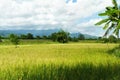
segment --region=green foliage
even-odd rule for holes
[[[27,35],[23,34],[21,34],[20,37],[20,39],[27,39]]]
[[[103,41],[103,43],[117,43],[118,41],[118,40],[115,36],[111,35],[110,34],[109,38],[102,38],[98,39]]]
[[[51,34],[51,38],[54,42],[57,41],[57,33],[56,32]]]
[[[19,38],[22,39],[34,39],[34,38],[33,34],[29,33],[25,34],[21,34]]]
[[[116,47],[110,50],[108,50],[108,53],[115,55],[115,56],[120,58],[120,46],[119,46],[117,47]]]
[[[116,35],[117,37],[118,38],[119,38],[120,24],[120,8],[119,8],[116,0],[112,0],[113,6],[111,7],[106,7],[106,9],[104,13],[100,13],[99,16],[106,16],[107,18],[102,20],[94,25],[100,25],[106,23],[104,27],[102,28],[105,29],[106,29],[106,31],[104,35],[105,36],[106,36],[111,32]],[[112,32],[112,31],[113,31],[114,32]]]
[[[109,19],[104,19],[99,22],[94,25],[100,25],[109,21]]]
[[[42,38],[38,35],[37,34],[36,39],[40,39]]]
[[[109,41],[109,39],[107,38],[102,38],[103,43],[108,43]]]
[[[78,38],[74,37],[72,39],[73,42],[78,42],[80,40]]]
[[[79,34],[78,39],[81,40],[85,40],[85,36],[83,34]]]
[[[0,42],[2,42],[2,37],[0,35]]]
[[[85,64],[77,64],[74,66],[58,65],[53,64],[47,65],[44,64],[40,65],[41,64],[35,65],[31,65],[19,67],[15,69],[11,67],[13,69],[11,70],[9,69],[5,72],[4,73],[2,77],[0,78],[3,80],[3,79],[8,80],[119,80],[120,76],[119,77],[120,72],[119,69],[120,69],[119,65],[115,65],[113,66],[109,64],[108,63],[105,67],[104,65],[96,66],[93,65],[88,63],[89,64],[85,63],[87,64],[83,63]],[[14,70],[14,74],[15,74],[17,75],[12,75],[12,70]],[[5,76],[8,74],[9,74],[9,76]],[[30,66],[31,66],[31,68],[27,67]]]
[[[109,23],[111,22],[107,22],[103,28],[104,30],[108,28],[109,27]]]
[[[116,1],[117,0],[112,0],[112,2],[116,9],[117,7],[118,9],[118,5]]]
[[[51,45],[47,44],[35,45],[23,45],[16,49],[12,46],[10,45],[0,47],[0,80],[119,80],[120,78],[120,59],[106,53],[107,49],[107,46],[104,44],[92,43],[86,44],[82,43],[78,44],[79,43],[75,44],[71,43],[73,44],[57,44]],[[117,45],[115,44],[111,44],[109,45],[111,49]]]
[[[98,37],[98,40],[101,40],[102,38],[103,37]]]
[[[57,41],[61,43],[67,43],[69,39],[69,33],[64,31],[65,30],[59,30],[61,31],[57,32],[51,34],[51,38],[53,41]]]
[[[33,34],[29,33],[26,35],[27,39],[34,39],[34,38]]]
[[[112,43],[117,43],[117,38],[115,36],[111,35],[109,37],[109,42]]]
[[[100,13],[97,15],[102,16],[107,16],[107,13]]]
[[[10,34],[9,37],[10,42],[12,42],[15,46],[16,44],[16,48],[19,43],[19,39],[18,36],[14,34]]]
[[[61,43],[67,43],[68,42],[69,34],[69,33],[62,30],[58,32],[57,35],[57,41]]]
[[[42,39],[46,40],[44,39],[48,39],[48,36],[44,35],[43,34]]]

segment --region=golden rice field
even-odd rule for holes
[[[71,43],[67,44],[41,44],[23,45],[19,45],[16,49],[14,45],[0,45],[0,80],[120,80],[120,58],[117,57],[113,55],[107,53],[107,49],[108,50],[113,48],[118,45],[114,44],[112,44],[106,45],[108,44],[94,43]]]

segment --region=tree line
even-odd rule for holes
[[[119,42],[120,39],[119,39],[113,35],[110,35],[108,38],[104,37],[99,37],[98,40],[103,42],[104,43],[119,43],[120,41]]]
[[[18,44],[21,38],[22,39],[24,40],[25,39],[31,39],[29,40],[35,39],[39,39],[37,40],[41,39],[46,40],[51,40],[55,42],[66,43],[69,41],[73,41],[76,42],[80,40],[85,40],[85,36],[83,34],[79,34],[79,36],[77,37],[71,37],[69,32],[63,31],[65,30],[61,30],[57,32],[55,32],[47,36],[46,35],[40,36],[39,35],[35,36],[31,33],[23,34],[19,35],[15,34],[10,34],[6,37],[2,36],[0,36],[0,42],[2,42],[2,39],[8,39],[14,44]]]
[[[35,36],[31,33],[24,34],[18,35],[14,34],[10,34],[6,37],[0,36],[0,42],[2,42],[2,39],[9,39],[12,44],[16,45],[16,48],[19,43],[21,39],[24,40],[28,39],[26,40],[30,39],[28,40],[36,39],[41,40],[39,39],[46,40],[52,40],[54,42],[64,43],[68,43],[70,41],[77,42],[81,40],[87,40],[89,39],[87,39],[86,39],[84,35],[83,34],[79,34],[78,37],[71,37],[69,32],[63,31],[65,30],[61,30],[57,32],[55,32],[53,33],[48,36],[44,35],[42,36],[38,36],[40,35]],[[117,43],[119,40],[113,35],[109,36],[108,38],[102,37],[98,37],[100,38],[96,39],[96,41],[104,43]],[[94,39],[90,39],[89,40],[93,40]]]

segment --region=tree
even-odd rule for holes
[[[44,36],[43,34],[42,39],[44,39],[44,40],[48,38],[45,34]]]
[[[34,39],[33,34],[29,33],[25,36],[27,36],[27,39]]]
[[[107,38],[102,38],[103,43],[108,43],[109,41],[109,39]]]
[[[78,42],[80,40],[76,37],[73,37],[72,40],[74,42]]]
[[[81,40],[85,40],[85,36],[83,34],[79,34],[78,39]]]
[[[20,39],[27,39],[27,36],[25,34],[21,34],[20,37]]]
[[[36,39],[40,39],[42,38],[38,35],[37,34]]]
[[[57,33],[56,32],[51,34],[51,38],[54,42],[57,41]]]
[[[15,47],[17,48],[18,43],[19,45],[19,40],[18,36],[14,34],[10,34],[9,36],[9,40],[15,45],[17,45]]]
[[[70,35],[68,38],[69,41],[72,41],[72,37]]]
[[[103,37],[98,37],[98,40],[101,40],[102,38]]]
[[[120,7],[118,5],[116,0],[112,0],[112,2],[113,6],[111,7],[106,7],[106,9],[104,13],[100,13],[99,16],[106,16],[107,18],[100,21],[101,22],[96,23],[96,25],[100,25],[104,23],[105,24],[103,28],[103,29],[107,30],[106,31],[104,35],[105,38],[109,33],[111,33],[117,36],[117,37],[119,41],[120,35],[119,37],[120,33],[119,35],[120,29]],[[113,49],[113,53],[119,53],[119,55],[120,55],[119,51],[120,53],[120,43],[119,46]]]
[[[116,37],[112,35],[110,35],[109,38],[108,38],[110,43],[116,43],[117,41]]]
[[[61,43],[67,43],[69,38],[69,33],[64,31],[65,30],[60,30],[57,34],[57,41]]]
[[[2,37],[0,35],[0,42],[2,42]]]
[[[61,30],[58,32],[52,33],[50,38],[54,41],[57,41],[61,43],[67,43],[69,39],[69,33],[64,31],[65,30]]]
[[[96,25],[98,25],[105,24],[103,28],[103,29],[107,30],[106,31],[104,35],[105,38],[112,30],[112,33],[116,35],[117,37],[118,38],[119,38],[120,24],[120,8],[119,8],[116,0],[112,0],[113,6],[111,7],[106,7],[106,9],[104,13],[100,13],[99,16],[107,16],[107,18],[100,21],[101,22],[96,23]]]

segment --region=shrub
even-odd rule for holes
[[[113,49],[108,51],[108,53],[115,55],[116,57],[120,57],[120,46],[114,48]]]
[[[117,42],[117,38],[115,36],[111,35],[109,37],[109,42],[112,43],[116,43]]]
[[[17,48],[18,43],[19,45],[19,40],[18,36],[14,34],[10,34],[9,37],[9,39],[11,42],[12,43],[17,46],[15,47]]]
[[[0,35],[0,42],[2,42],[2,37]]]

